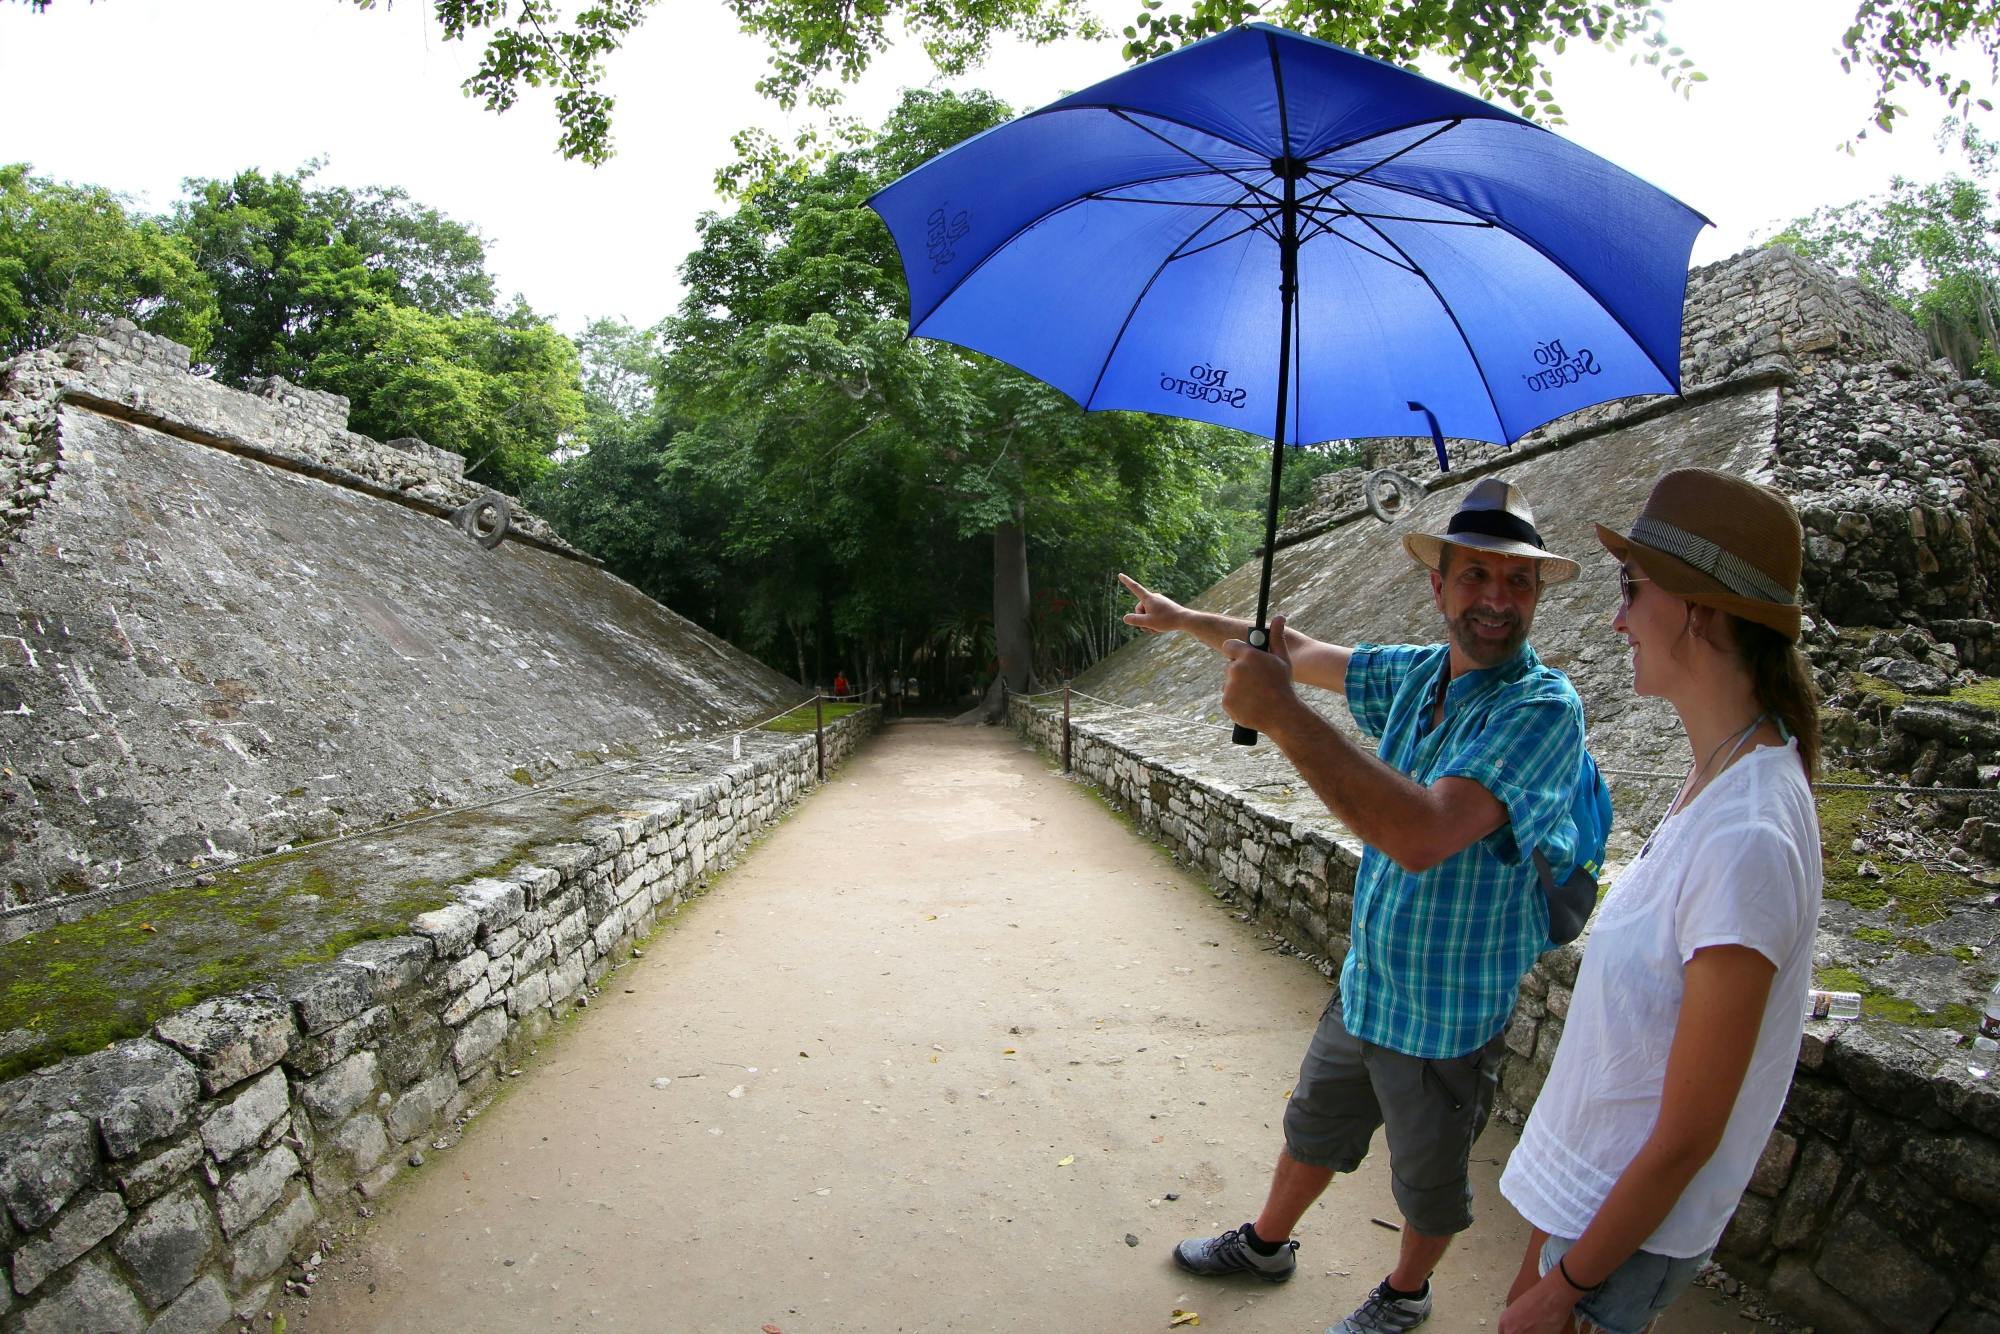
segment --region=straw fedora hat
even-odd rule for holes
[[[1444,533],[1409,533],[1402,539],[1406,551],[1420,564],[1436,572],[1444,544],[1536,560],[1544,585],[1562,584],[1576,577],[1580,567],[1576,561],[1548,552],[1534,522],[1533,513],[1521,491],[1503,477],[1482,478],[1470,488],[1451,517]]]
[[[1669,471],[1656,483],[1641,514],[1624,536],[1600,523],[1595,528],[1602,545],[1621,562],[1635,554],[1646,576],[1667,593],[1765,625],[1796,641],[1803,616],[1797,595],[1802,565],[1803,529],[1795,509],[1781,493],[1726,472],[1706,468]]]

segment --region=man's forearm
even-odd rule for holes
[[[1354,835],[1409,870],[1427,870],[1429,842],[1424,833],[1438,817],[1432,790],[1416,782],[1358,746],[1301,700],[1296,715],[1267,733],[1326,806]]]

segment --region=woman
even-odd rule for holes
[[[1599,905],[1554,1066],[1501,1181],[1501,1191],[1535,1229],[1500,1324],[1503,1334],[1567,1330],[1640,1334],[1688,1284],[1719,1240],[1782,1107],[1795,1066],[1821,896],[1821,852],[1810,783],[1818,758],[1817,710],[1809,672],[1797,648],[1802,526],[1784,497],[1724,472],[1690,469],[1664,475],[1626,537],[1599,525],[1601,543],[1620,561],[1621,607],[1613,626],[1630,641],[1637,694],[1664,697],[1677,711],[1696,761],[1660,823]]]

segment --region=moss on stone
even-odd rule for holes
[[[1896,934],[1884,928],[1874,927],[1861,927],[1852,932],[1855,939],[1866,943],[1886,945],[1893,944],[1898,940]]]
[[[1885,852],[1875,864],[1876,877],[1861,875],[1861,863],[1870,857],[1852,850],[1856,838],[1863,838],[1875,793],[1820,790],[1815,795],[1821,822],[1825,897],[1845,901],[1864,911],[1878,910],[1893,902],[1899,918],[1917,926],[1942,920],[1947,902],[1979,893],[1980,887],[1965,874],[1933,871],[1919,863],[1890,861]],[[1825,782],[1863,784],[1875,781],[1870,775],[1851,771],[1835,771],[1824,775]]]
[[[374,861],[340,845],[274,856],[213,873],[212,882],[168,888],[0,947],[0,1080],[144,1032],[159,1018],[208,998],[276,979],[291,970],[332,960],[355,943],[405,934],[412,918],[453,901],[452,885],[468,879],[504,876],[525,862],[532,848],[549,839],[547,830],[523,830],[490,813],[466,812],[433,823],[434,837],[448,847],[458,843],[477,858],[470,871],[450,870],[447,881],[413,868],[385,876]],[[564,818],[602,813],[604,806],[578,800]]]
[[[781,733],[809,733],[815,731],[815,713],[812,705],[808,704],[762,724],[760,730]],[[829,702],[823,705],[825,723],[830,724],[839,719],[859,711],[864,706],[854,703]]]
[[[1934,1012],[1926,1011],[1916,1003],[1876,989],[1857,971],[1843,967],[1826,967],[1815,970],[1815,986],[1821,989],[1853,992],[1862,996],[1862,1012],[1865,1017],[1879,1019],[1906,1027],[1945,1029],[1967,1031],[1978,1022],[1978,1014],[1971,1006],[1957,1003],[1946,1004]]]
[[[1952,947],[1951,952],[1954,958],[1963,964],[1969,965],[1974,963],[1978,957],[1976,953],[1970,946],[1959,944]]]
[[[527,786],[532,786],[535,780],[532,774],[524,765],[516,768],[512,773],[511,777],[518,785]]]

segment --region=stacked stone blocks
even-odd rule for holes
[[[308,1247],[316,1226],[380,1195],[431,1141],[492,1091],[514,1052],[533,1044],[734,852],[816,782],[816,744],[809,736],[782,740],[669,797],[580,825],[578,840],[535,849],[528,865],[459,886],[454,903],[415,918],[407,935],[355,945],[332,962],[167,1016],[145,1035],[0,1085],[0,1328],[12,1334],[64,1331],[209,1331],[263,1309],[286,1259]],[[841,762],[878,719],[871,709],[827,726],[827,764]]]

